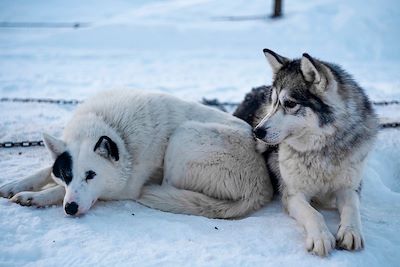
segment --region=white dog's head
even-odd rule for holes
[[[55,161],[53,166],[52,175],[57,184],[64,185],[66,192],[63,205],[65,213],[72,216],[86,213],[100,196],[107,195],[107,190],[113,190],[116,188],[109,188],[110,181],[120,176],[118,165],[120,157],[119,150],[115,142],[107,136],[102,136],[97,139],[87,138],[76,144],[67,144],[63,141],[46,134],[43,134],[44,143],[50,152]]]

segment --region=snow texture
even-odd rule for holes
[[[38,97],[84,99],[101,89],[128,88],[166,92],[186,99],[217,98],[226,101],[240,101],[251,87],[270,83],[271,73],[262,54],[262,49],[266,47],[289,57],[300,57],[304,51],[318,58],[338,63],[351,73],[373,100],[400,99],[400,5],[398,0],[334,0],[284,1],[284,20],[224,21],[222,17],[233,16],[262,15],[271,12],[272,1],[216,0],[126,1],[122,0],[56,1],[41,0],[28,2],[20,0],[2,0],[0,4],[0,21],[15,22],[74,22],[89,23],[89,27],[73,28],[0,28],[0,97]],[[381,132],[365,169],[361,211],[366,247],[362,252],[334,251],[331,256],[323,259],[309,254],[304,249],[304,230],[283,211],[279,200],[275,200],[259,211],[242,220],[212,220],[200,217],[166,213],[144,207],[132,201],[99,202],[84,216],[77,218],[66,217],[60,207],[39,209],[12,204],[5,199],[0,199],[0,266],[291,266],[400,266],[400,151],[399,130],[386,130]],[[0,103],[0,142],[11,140],[39,139],[43,131],[59,136],[75,106],[42,104]],[[22,149],[0,149],[0,184],[19,179],[37,169],[51,163],[49,155],[43,147]],[[399,106],[376,107],[380,116],[387,121],[400,121]],[[334,211],[323,211],[332,233],[337,231],[338,214]]]

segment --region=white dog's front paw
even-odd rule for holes
[[[40,198],[40,195],[36,192],[20,192],[13,196],[11,199],[12,202],[19,204],[23,206],[36,206],[40,207],[43,206],[43,202]]]
[[[340,226],[336,236],[337,246],[340,248],[348,250],[360,250],[364,248],[364,242],[363,237],[361,231],[358,227],[346,226]]]
[[[21,181],[14,181],[0,187],[0,197],[9,198],[13,197],[13,196],[19,192],[27,190],[29,190],[29,188],[27,189],[28,186],[26,184]]]
[[[322,230],[313,232],[314,233],[309,233],[307,234],[306,243],[306,247],[308,251],[321,257],[326,256],[335,248],[335,244],[336,244],[334,236],[330,232],[327,228]]]

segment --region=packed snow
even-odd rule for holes
[[[387,100],[400,99],[400,3],[396,0],[334,0],[284,1],[284,19],[278,20],[225,21],[225,17],[264,16],[271,12],[272,1],[218,0],[78,1],[40,1],[4,0],[0,2],[0,22],[48,22],[87,23],[87,27],[73,28],[0,28],[0,97],[15,97],[85,99],[101,89],[128,88],[169,93],[189,100],[199,100],[203,97],[238,102],[252,87],[270,83],[271,73],[262,54],[262,48],[269,48],[288,57],[300,57],[304,51],[313,56],[340,64],[353,75],[373,100]],[[304,247],[304,233],[302,228],[284,212],[278,199],[246,218],[238,220],[215,220],[194,216],[172,214],[150,209],[132,201],[98,202],[86,215],[76,218],[65,216],[60,205],[43,209],[20,206],[0,198],[0,266],[297,266],[400,266],[400,130],[393,129],[380,132],[375,148],[369,158],[364,174],[361,211],[366,248],[362,252],[335,251],[326,259],[308,254]],[[15,140],[39,139],[41,131],[59,136],[76,106],[32,103],[12,103],[0,102],[0,142]],[[50,157],[43,147],[18,149],[0,149],[0,184],[24,177],[39,168],[51,164]],[[383,121],[400,121],[399,106],[375,107]],[[335,211],[322,212],[332,232],[336,232],[339,219]]]

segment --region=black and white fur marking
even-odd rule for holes
[[[359,206],[359,193],[361,186],[362,170],[367,156],[373,145],[378,129],[377,117],[367,97],[361,87],[354,81],[350,75],[337,65],[318,60],[305,53],[301,59],[290,60],[267,49],[263,51],[273,71],[273,86],[263,86],[252,90],[233,114],[245,120],[255,128],[254,132],[259,138],[258,150],[263,151],[269,170],[279,178],[280,190],[285,209],[306,229],[306,246],[309,251],[321,256],[327,255],[335,246],[335,239],[327,227],[321,215],[310,204],[311,199],[321,204],[335,201],[340,214],[341,220],[336,239],[338,247],[350,250],[360,250],[363,245]],[[269,153],[270,145],[279,145],[279,152]]]
[[[52,168],[52,172],[54,176],[60,179],[65,182],[66,186],[67,185],[71,182],[73,178],[72,165],[72,158],[70,154],[66,151],[57,157]]]
[[[43,134],[44,141],[54,161],[53,167],[46,168],[24,179],[0,187],[0,196],[11,198],[11,201],[26,205],[42,206],[58,203],[62,201],[65,213],[73,216],[86,213],[98,199],[105,200],[135,200],[149,207],[165,211],[205,216],[212,218],[232,218],[241,217],[261,207],[272,198],[272,187],[261,155],[256,152],[252,129],[248,124],[226,113],[197,103],[187,102],[168,95],[125,91],[109,91],[100,94],[86,101],[75,112],[71,120],[65,127],[62,140]],[[53,181],[58,184],[45,190],[41,189]]]

